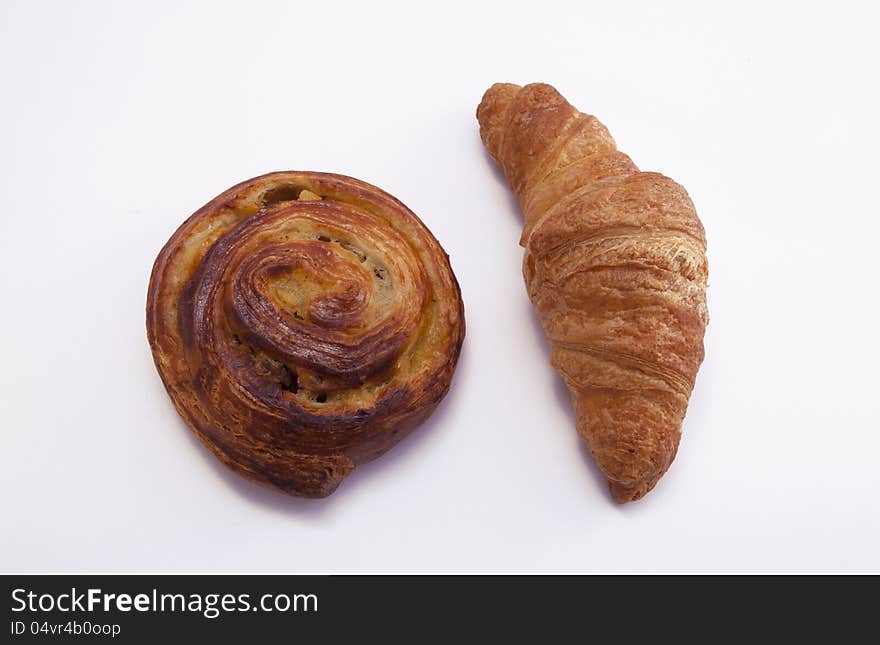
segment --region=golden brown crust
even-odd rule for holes
[[[157,257],[151,277],[147,303],[147,332],[156,365],[171,398],[183,419],[219,459],[241,474],[297,496],[322,497],[330,494],[357,465],[381,455],[427,418],[447,392],[464,337],[464,313],[459,288],[444,250],[419,219],[400,202],[372,185],[345,176],[310,172],[277,172],[252,179],[231,188],[200,209],[177,230]]]
[[[652,489],[674,459],[689,398],[703,355],[703,337],[708,318],[705,298],[708,270],[704,229],[684,188],[661,174],[639,171],[628,156],[618,151],[609,131],[594,117],[577,111],[549,84],[495,84],[486,93],[476,112],[483,142],[503,170],[525,216],[522,244],[526,248],[523,269],[528,292],[551,344],[551,362],[571,390],[579,431],[607,478],[613,496],[621,502],[636,500]]]

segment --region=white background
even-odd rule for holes
[[[878,12],[874,3],[558,2],[521,3],[180,3],[4,2],[0,14],[0,132],[1,445],[0,454],[0,571],[508,572],[880,572],[880,423],[878,419],[878,113]],[[152,262],[167,238],[188,215],[219,192],[248,177],[283,168],[348,173],[390,191],[422,217],[449,253],[467,305],[467,338],[450,395],[422,429],[383,458],[360,468],[327,500],[300,500],[258,487],[228,472],[195,440],[175,412],[154,369],[144,330],[145,295]],[[708,232],[710,267],[708,353],[692,397],[678,459],[654,492],[638,503],[617,506],[576,435],[566,390],[548,364],[548,350],[522,285],[519,212],[479,140],[474,110],[492,82],[550,81],[578,107],[599,117],[641,168],[665,172],[687,186]]]

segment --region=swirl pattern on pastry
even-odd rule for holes
[[[464,336],[464,313],[459,288],[445,252],[421,221],[399,201],[368,183],[340,175],[306,172],[280,172],[257,177],[229,189],[195,213],[174,234],[156,258],[148,290],[147,332],[156,365],[175,407],[202,442],[222,461],[243,475],[297,496],[322,497],[331,494],[355,466],[383,454],[427,418],[448,390]]]

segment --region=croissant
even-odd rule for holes
[[[279,172],[252,179],[227,190],[191,216],[173,235],[155,260],[147,300],[147,334],[157,368],[176,409],[197,437],[223,462],[242,475],[297,496],[322,497],[330,494],[357,465],[383,454],[426,419],[448,391],[464,336],[464,311],[458,285],[445,252],[421,221],[399,201],[370,184],[340,175],[305,172]]]
[[[618,150],[606,127],[594,117],[577,111],[549,84],[495,84],[486,92],[477,110],[481,138],[493,159],[500,165],[525,217],[521,243],[525,248],[523,274],[529,295],[551,347],[551,362],[569,388],[575,411],[577,429],[607,479],[613,497],[621,503],[639,499],[654,487],[676,456],[683,421],[697,372],[704,356],[703,338],[708,319],[706,292],[708,271],[705,232],[685,188],[659,173],[640,172],[628,156]]]

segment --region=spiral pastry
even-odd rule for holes
[[[464,337],[464,313],[459,288],[445,252],[423,223],[403,204],[371,184],[340,175],[306,172],[277,172],[252,179],[227,190],[191,216],[173,235],[155,260],[147,297],[147,332],[156,366],[179,413],[199,438],[221,461],[245,476],[297,496],[322,497],[331,494],[355,466],[383,454],[427,418],[447,392]]]

